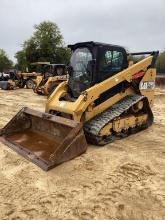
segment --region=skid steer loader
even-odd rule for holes
[[[36,79],[36,85],[33,89],[34,92],[40,95],[50,95],[53,91],[59,84],[60,83],[67,80],[66,67],[64,64],[48,64],[50,65],[46,65],[44,69],[44,73],[42,76],[38,76]]]
[[[149,127],[153,121],[153,115],[151,109],[154,99],[154,90],[156,73],[155,64],[159,51],[128,54],[123,47],[114,45],[92,42],[83,42],[68,46],[72,49],[72,54],[68,70],[69,76],[69,80],[61,83],[49,97],[46,104],[45,113],[41,113],[27,108],[22,109],[1,131],[1,140],[9,146],[35,163],[45,170],[47,170],[63,162],[71,159],[86,151],[87,147],[86,140],[90,143],[98,145],[105,145],[119,138],[122,138]],[[128,62],[128,56],[141,55],[147,55],[144,59],[135,64]]]

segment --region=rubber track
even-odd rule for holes
[[[118,117],[126,111],[132,106],[136,103],[144,98],[144,96],[139,95],[135,94],[134,95],[130,95],[122,99],[122,100],[115,104],[111,107],[102,113],[95,117],[91,120],[86,123],[85,122],[84,129],[85,133],[86,133],[89,135],[95,136],[99,135],[100,130],[107,124],[111,121],[117,117]]]

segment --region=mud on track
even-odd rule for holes
[[[6,146],[0,143],[0,219],[14,219],[57,220],[74,220],[81,219],[86,220],[90,219],[107,220],[111,219],[116,220],[151,220],[156,219],[161,220],[165,219],[165,89],[158,89],[156,91],[155,104],[153,109],[155,117],[155,121],[152,127],[144,131],[103,147],[89,146],[87,152],[83,155],[71,161],[65,163],[46,173],[30,162],[15,153]],[[19,110],[25,105],[44,112],[45,97],[39,96],[35,94],[30,90],[4,91],[0,90],[0,128]]]

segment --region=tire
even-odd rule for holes
[[[31,79],[30,79],[26,81],[26,88],[29,89],[33,89],[35,86],[35,82]]]
[[[19,89],[20,88],[24,88],[26,84],[26,81],[24,80],[20,80],[18,84]]]

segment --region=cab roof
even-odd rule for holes
[[[70,47],[72,51],[73,50],[79,47],[92,46],[104,46],[111,47],[109,46],[113,47],[122,48],[124,49],[124,47],[117,45],[110,44],[98,42],[91,41],[87,41],[85,42],[80,42],[72,45],[68,45],[69,49]]]

